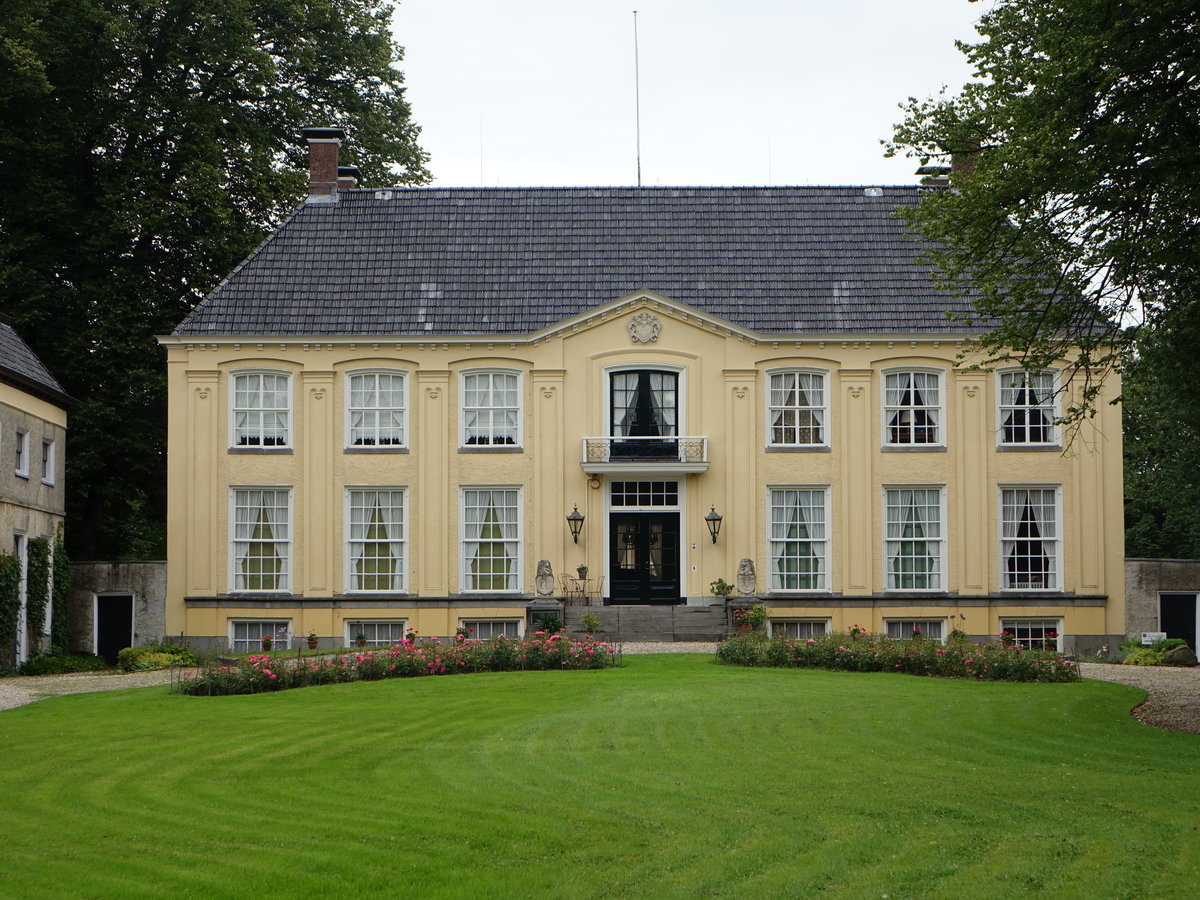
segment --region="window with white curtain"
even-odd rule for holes
[[[237,591],[285,591],[289,589],[290,564],[290,488],[237,488],[232,491],[232,523],[233,589]]]
[[[404,517],[405,493],[403,489],[355,489],[347,490],[348,517],[347,544],[347,559],[349,564],[348,583],[349,591],[369,591],[396,592],[405,590],[406,537]]]
[[[1054,373],[1050,371],[1031,373],[1019,370],[1000,373],[1000,427],[1001,443],[1007,445],[1025,445],[1054,444],[1057,439],[1054,423],[1055,416],[1054,405]]]
[[[822,487],[785,487],[771,489],[769,501],[770,555],[770,590],[778,591],[827,589],[828,549],[827,536],[826,489]]]
[[[520,560],[520,488],[473,487],[462,489],[462,533],[463,589],[470,591],[516,592],[519,588]]]
[[[1057,521],[1057,486],[1032,487],[1006,487],[1001,489],[1001,551],[1003,588],[1013,590],[1061,590],[1061,575],[1059,569],[1059,527]]]
[[[769,398],[769,443],[774,446],[797,446],[820,445],[825,443],[826,408],[825,403],[825,375],[819,372],[792,371],[771,373],[770,377]]]
[[[942,417],[940,379],[939,373],[922,371],[901,371],[885,373],[884,386],[885,445],[925,445],[941,443],[940,428]]]
[[[886,587],[890,590],[943,590],[943,533],[942,528],[941,487],[898,487],[885,489],[886,555]]]
[[[466,373],[462,377],[462,443],[466,446],[519,446],[520,393],[518,373],[506,371],[479,371]]]
[[[260,372],[244,372],[233,374],[232,443],[234,447],[283,447],[289,445],[290,402],[290,376],[286,373]]]
[[[348,445],[354,447],[396,447],[405,445],[406,430],[405,374],[401,372],[361,372],[350,374],[349,381],[347,415],[349,426]]]

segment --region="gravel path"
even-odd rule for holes
[[[1080,663],[1081,674],[1086,678],[1128,684],[1142,688],[1148,692],[1148,699],[1133,711],[1134,717],[1144,724],[1164,729],[1196,734],[1200,734],[1200,668],[1144,667],[1091,663]],[[169,669],[128,674],[82,673],[65,675],[0,678],[0,711],[30,703],[47,696],[153,686],[170,683],[171,677]],[[642,643],[628,642],[620,645],[622,652],[631,655],[651,653],[691,653],[714,654],[717,644],[708,642],[680,642]]]

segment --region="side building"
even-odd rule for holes
[[[773,630],[801,636],[858,625],[888,634],[1000,636],[1077,652],[1119,640],[1125,629],[1120,415],[1109,383],[1095,418],[1068,437],[1054,421],[1075,390],[1063,365],[1040,372],[974,370],[957,362],[974,333],[946,313],[968,311],[970,300],[937,291],[896,208],[917,203],[919,187],[360,189],[336,173],[339,131],[312,129],[309,199],[162,343],[167,349],[170,400],[167,631],[200,643],[248,651],[268,632],[284,643],[314,631],[326,646],[390,643],[408,630],[439,637],[466,626],[478,636],[523,633],[531,608],[578,592],[609,605],[711,605],[717,578],[739,584],[734,601],[766,603]]]
[[[7,316],[0,315],[0,538],[7,544],[0,549],[16,557],[21,570],[15,635],[7,636],[0,648],[0,669],[15,666],[48,645],[53,609],[48,604],[41,627],[31,628],[28,613],[30,541],[43,537],[51,544],[65,518],[64,458],[69,397],[16,331]]]

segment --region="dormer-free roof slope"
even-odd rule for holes
[[[306,203],[200,304],[174,333],[180,336],[257,335],[441,335],[530,333],[636,291],[650,291],[754,330],[775,334],[963,333],[964,326],[947,320],[946,311],[970,312],[970,300],[935,288],[928,265],[918,259],[924,247],[894,211],[917,202],[919,188],[807,187],[611,187],[607,188],[407,188],[339,191],[336,202]]]
[[[12,326],[7,316],[0,315],[0,379],[65,409],[73,402],[60,385]]]

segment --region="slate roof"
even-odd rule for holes
[[[917,203],[918,187],[883,187],[881,196],[868,196],[863,187],[395,188],[390,199],[376,199],[374,190],[341,191],[337,203],[306,203],[201,303],[177,329],[175,335],[322,335],[507,334],[531,332],[642,289],[654,292],[757,331],[772,333],[963,333],[967,328],[946,318],[947,309],[969,310],[969,300],[935,289],[928,267],[916,260],[922,248],[893,209]]]
[[[0,316],[0,379],[12,384],[64,408],[73,402],[35,354],[13,328],[6,316]]]

